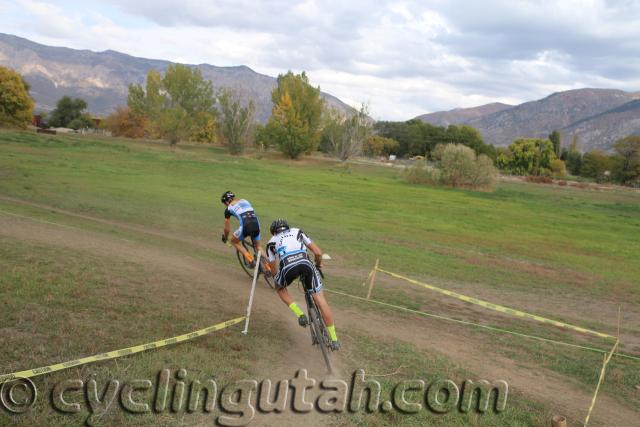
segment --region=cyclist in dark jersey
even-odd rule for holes
[[[238,199],[232,191],[226,191],[221,197],[221,201],[226,207],[224,213],[225,219],[222,240],[225,244],[227,242],[231,228],[231,223],[230,219],[232,216],[239,220],[239,228],[234,231],[231,238],[231,244],[241,253],[252,268],[255,267],[255,261],[253,255],[247,251],[241,243],[245,237],[250,237],[257,252],[261,249],[260,241],[261,239],[259,221],[251,204],[246,199]]]
[[[275,280],[279,297],[297,316],[300,325],[304,327],[308,324],[308,319],[287,291],[287,286],[297,278],[301,278],[306,290],[311,293],[313,298],[321,313],[329,335],[332,350],[337,350],[341,347],[336,334],[332,313],[322,291],[323,284],[318,270],[322,265],[322,250],[308,238],[302,230],[295,228],[290,228],[286,220],[278,219],[271,224],[270,231],[273,236],[267,244],[267,257],[271,265],[271,272],[278,271]],[[315,256],[315,265],[310,262],[307,256],[307,247]]]

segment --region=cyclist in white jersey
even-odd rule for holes
[[[225,218],[222,240],[226,244],[231,228],[231,224],[230,219],[232,216],[239,220],[239,228],[234,231],[231,238],[231,243],[245,258],[252,268],[255,267],[255,261],[253,255],[246,250],[241,242],[246,237],[250,237],[257,252],[261,249],[260,241],[261,239],[259,221],[251,204],[246,199],[238,199],[232,191],[226,191],[221,197],[221,201],[226,207],[224,214]]]
[[[316,266],[321,269],[322,263],[322,252],[319,247],[308,238],[302,230],[295,228],[290,228],[285,219],[278,219],[271,224],[270,230],[272,237],[267,244],[267,258],[271,265],[271,272],[279,271],[275,277],[278,296],[297,316],[300,325],[304,327],[309,323],[306,316],[288,293],[287,286],[297,279],[301,278],[306,290],[311,293],[323,317],[329,336],[332,350],[337,350],[341,347],[336,334],[332,313],[322,291],[323,286],[319,272]],[[307,256],[307,247],[315,256],[315,266],[309,260]]]

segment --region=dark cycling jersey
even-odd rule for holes
[[[229,205],[224,212],[225,219],[228,219],[233,216],[238,219],[240,225],[238,229],[233,233],[239,240],[243,240],[247,236],[251,237],[254,241],[259,241],[261,237],[260,232],[259,220],[251,204],[246,199],[241,199],[235,203]]]

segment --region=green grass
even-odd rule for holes
[[[307,162],[265,161],[227,156],[218,149],[203,147],[182,147],[175,154],[159,144],[66,137],[36,136],[24,133],[3,133],[0,141],[1,193],[96,215],[199,235],[220,229],[221,209],[218,195],[228,188],[252,201],[264,223],[283,215],[321,242],[328,251],[339,254],[347,265],[363,267],[371,265],[376,257],[382,257],[384,266],[420,276],[520,290],[548,286],[550,278],[556,286],[599,297],[615,295],[640,301],[640,264],[633,261],[640,244],[640,196],[630,191],[599,191],[516,184],[501,184],[495,193],[480,193],[403,184],[396,170],[360,165],[341,166],[332,162]],[[550,271],[541,275],[527,263],[540,264]]]
[[[396,340],[380,340],[373,336],[349,332],[349,351],[342,355],[351,371],[359,368],[365,371],[367,380],[375,380],[381,384],[381,403],[389,399],[395,386],[405,380],[421,380],[425,382],[425,389],[421,392],[416,392],[407,399],[412,402],[421,402],[423,409],[415,414],[404,414],[400,412],[385,413],[381,411],[370,413],[361,412],[351,416],[350,423],[361,426],[381,426],[385,425],[414,426],[452,426],[457,425],[508,426],[517,426],[546,425],[552,414],[542,406],[528,400],[521,394],[510,392],[504,412],[497,412],[490,407],[486,413],[480,413],[475,410],[465,413],[457,407],[444,414],[434,412],[426,405],[424,396],[429,386],[440,380],[451,380],[463,391],[462,383],[467,380],[480,380],[475,375],[455,365],[437,353],[418,350],[410,344]],[[489,381],[495,381],[495,378],[484,378]]]
[[[383,267],[472,295],[493,294],[525,295],[558,300],[576,298],[599,301],[640,304],[640,263],[636,262],[640,246],[640,193],[626,190],[599,191],[519,183],[500,183],[495,193],[485,193],[410,185],[403,182],[397,169],[365,165],[344,165],[328,160],[285,161],[270,153],[264,158],[229,156],[218,148],[185,145],[172,152],[162,143],[69,136],[58,137],[0,131],[0,194],[107,219],[140,225],[198,239],[208,238],[217,246],[223,218],[219,195],[229,188],[254,204],[264,226],[277,217],[286,217],[292,225],[303,228],[335,260],[327,264],[332,288],[361,295],[367,290],[358,286],[378,257]],[[166,301],[183,301],[178,278],[140,269],[136,264],[101,259],[95,256],[3,239],[0,243],[0,291],[5,308],[0,317],[2,325],[17,325],[18,332],[0,351],[4,371],[35,366],[51,358],[51,343],[71,358],[185,332],[231,316],[220,295],[215,301],[199,301],[193,292],[181,311],[165,311]],[[579,381],[588,389],[595,384],[600,356],[571,351],[553,352],[551,348],[492,334],[477,333],[515,360],[530,361]],[[202,261],[212,256],[205,248],[57,214],[0,200],[1,210],[96,231],[133,242],[185,253]],[[637,364],[614,361],[603,391],[636,407]],[[237,370],[224,372],[223,379],[231,380],[257,371],[252,353],[270,340],[282,339],[266,327],[257,329],[265,339],[247,348],[232,334],[222,333],[223,341],[239,346]],[[416,309],[438,310],[429,293],[400,288],[376,287],[376,299]],[[558,312],[552,303],[539,314],[611,333],[615,332],[613,324],[589,310],[579,317]],[[164,361],[182,357],[180,347],[138,356],[129,364],[137,375],[151,375]],[[508,417],[512,425],[542,425],[542,418],[528,413],[548,414],[524,398]],[[492,318],[490,323],[563,340],[575,340],[565,334],[520,321]],[[186,361],[198,365],[218,341],[214,335]],[[417,366],[420,352],[408,347],[391,360]],[[368,355],[379,342],[368,336],[357,336],[351,341]],[[222,354],[213,355],[206,366],[231,366]],[[445,425],[480,423],[469,418],[444,419]],[[362,423],[398,421],[367,417],[350,420]],[[121,318],[135,318],[136,328],[125,329]],[[42,378],[50,385],[67,376],[56,374]],[[463,374],[444,363],[436,369],[457,375]],[[201,321],[213,311],[221,315],[205,325]],[[101,375],[124,374],[110,365]],[[235,260],[230,256],[216,261],[231,265]],[[367,364],[377,355],[354,361]],[[70,339],[97,335],[100,345],[88,338]],[[32,346],[25,355],[24,337]],[[54,418],[54,423],[64,424],[66,417]],[[389,308],[376,311],[393,316]],[[350,304],[335,298],[337,306]]]
[[[226,302],[234,299],[230,292],[207,292],[207,283],[186,282],[179,274],[172,274],[114,258],[101,258],[82,252],[25,243],[2,237],[0,241],[0,292],[4,309],[0,311],[3,339],[0,355],[4,372],[33,368],[154,341],[185,333],[240,316],[243,309],[233,310]],[[94,376],[102,391],[109,380],[128,381],[142,379],[154,381],[161,369],[170,369],[173,376],[179,368],[187,369],[189,381],[215,379],[220,388],[240,378],[255,377],[258,368],[277,362],[284,352],[268,344],[274,340],[286,341],[286,337],[267,323],[253,323],[251,341],[239,334],[242,324],[181,344],[117,359],[74,368],[33,378],[40,393],[36,406],[27,415],[12,416],[0,409],[0,423],[5,424],[10,420],[16,425],[58,425],[81,424],[91,415],[86,404],[78,414],[61,414],[52,409],[47,397],[57,383],[70,379],[88,380]],[[177,425],[183,418],[208,424],[217,415],[174,413],[132,415],[117,409],[117,404],[94,425],[119,425],[125,422],[131,425]],[[69,402],[83,402],[83,393],[76,391],[65,394]],[[270,351],[257,351],[269,347]]]

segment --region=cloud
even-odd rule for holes
[[[32,17],[26,24],[28,28],[33,29],[46,36],[58,38],[75,36],[75,30],[79,27],[80,19],[76,16],[66,14],[62,9],[55,5],[49,3],[32,0],[18,0],[17,3]]]
[[[488,0],[481,2],[432,0],[318,1],[184,0],[180,2],[165,0],[103,0],[90,4],[76,0],[65,0],[54,5],[42,0],[18,0],[22,8],[0,18],[0,26],[41,42],[95,50],[113,49],[137,56],[219,65],[247,65],[259,72],[274,75],[287,70],[306,70],[312,82],[328,92],[354,104],[368,100],[373,117],[389,119],[407,119],[426,112],[498,101],[516,103],[544,97],[551,92],[586,86],[638,90],[640,86],[640,2],[595,0],[533,1]],[[0,0],[0,8],[13,8],[9,2]]]

